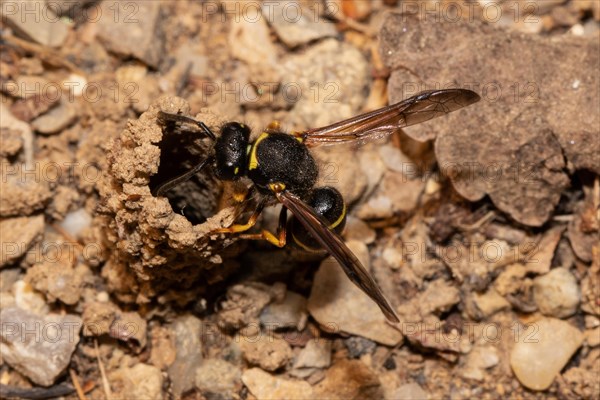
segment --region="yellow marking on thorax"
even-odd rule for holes
[[[263,132],[252,145],[251,149],[250,150],[250,155],[249,159],[248,170],[252,170],[257,168],[258,166],[258,161],[256,155],[257,147],[260,142],[269,136],[269,133],[265,132]]]

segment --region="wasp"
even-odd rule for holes
[[[214,143],[207,157],[190,170],[161,184],[152,193],[159,196],[180,183],[190,178],[208,165],[212,166],[216,177],[223,181],[235,181],[245,177],[253,183],[249,191],[257,190],[260,199],[255,210],[246,223],[233,225],[210,233],[236,233],[247,239],[263,239],[279,247],[284,247],[287,241],[292,241],[306,250],[324,249],[336,259],[350,280],[375,302],[388,320],[397,323],[399,319],[377,283],[344,242],[340,235],[345,225],[347,213],[347,206],[340,192],[332,187],[315,187],[318,174],[318,165],[308,149],[314,146],[367,141],[384,137],[401,128],[417,124],[446,114],[479,101],[480,97],[475,92],[464,89],[444,89],[424,92],[397,103],[323,127],[298,132],[284,133],[277,122],[272,123],[254,140],[250,141],[251,129],[243,123],[229,122],[221,127],[218,137],[202,122],[179,114],[159,112],[159,120],[172,123],[188,123],[196,126]],[[282,205],[276,234],[263,229],[260,233],[250,234],[245,233],[254,226],[264,208],[278,203]],[[293,215],[288,220],[287,210]]]

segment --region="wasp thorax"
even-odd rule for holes
[[[221,135],[217,140],[215,146],[216,168],[216,176],[221,180],[235,180],[244,175],[246,171],[247,157],[247,147],[249,142],[250,130],[246,125],[236,122],[231,122],[224,125],[221,130]]]

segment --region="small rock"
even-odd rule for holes
[[[221,305],[222,309],[218,315],[218,325],[224,329],[239,329],[244,327],[251,323],[258,323],[258,317],[264,308],[271,300],[272,295],[268,286],[261,284],[238,284],[227,289],[227,300]]]
[[[412,382],[413,383],[408,383],[401,386],[396,390],[391,398],[395,399],[412,400],[424,400],[429,398],[428,394],[423,390],[419,384]]]
[[[4,21],[20,36],[45,46],[56,47],[62,45],[66,38],[69,32],[69,28],[62,19],[57,16],[46,4],[44,0],[25,0],[23,1],[2,3],[2,16]]]
[[[185,392],[193,388],[196,380],[196,371],[202,364],[202,324],[201,320],[191,315],[185,315],[177,318],[170,326],[172,331],[176,349],[176,359],[170,366],[168,370],[171,381],[171,385],[172,391],[175,397],[180,397]]]
[[[168,327],[157,325],[152,325],[149,337],[151,341],[149,363],[157,367],[162,370],[165,370],[175,361],[176,355],[175,343],[171,336],[172,332]]]
[[[241,17],[239,20],[232,24],[228,39],[232,55],[236,58],[250,64],[257,64],[276,65],[276,60],[277,50],[271,41],[269,29],[264,18],[253,21]]]
[[[372,353],[375,349],[376,345],[374,342],[364,338],[358,337],[351,337],[345,340],[344,339],[344,344],[348,350],[348,356],[351,358],[358,358],[363,355]]]
[[[280,64],[279,69],[282,73],[281,89],[282,95],[287,103],[293,104],[293,112],[289,112],[285,119],[282,123],[295,129],[303,129],[322,126],[337,122],[342,119],[351,117],[357,114],[364,101],[364,94],[369,82],[369,65],[363,54],[355,46],[333,39],[327,39],[301,52],[289,55],[284,58]],[[345,171],[335,169],[335,160],[326,160],[334,162],[321,175],[328,173],[332,176],[320,176],[326,183],[336,179],[339,174]],[[339,149],[347,159],[349,149]],[[315,64],[315,59],[322,60]],[[337,146],[329,146],[331,150]],[[360,169],[360,164],[354,166]],[[355,180],[358,175],[352,176]]]
[[[112,372],[107,376],[113,390],[113,398],[118,399],[155,400],[160,400],[164,398],[162,391],[163,381],[163,376],[160,370],[156,367],[146,364],[140,363],[130,367],[124,367]]]
[[[348,216],[345,229],[343,237],[347,240],[355,240],[366,244],[370,244],[374,242],[376,238],[376,234],[375,230],[371,229],[365,222],[360,219],[353,216]]]
[[[385,144],[387,145],[380,146],[378,150],[382,160],[388,169],[396,172],[404,174],[409,178],[413,179],[416,177],[415,173],[417,169],[415,163],[398,148],[390,144]]]
[[[44,316],[38,315],[17,307],[9,307],[0,311],[2,322],[0,350],[4,361],[37,384],[43,386],[48,386],[52,385],[69,364],[73,353],[79,342],[79,332],[83,323],[78,316],[68,314],[64,315],[48,314]]]
[[[380,184],[366,202],[360,205],[354,214],[361,219],[371,219],[388,218],[399,212],[409,212],[415,208],[426,183],[421,179],[410,179],[404,174],[392,171],[386,171]]]
[[[240,340],[240,346],[244,357],[250,364],[259,366],[263,369],[269,371],[274,371],[286,365],[293,355],[290,345],[285,340],[261,333],[258,338],[254,337],[237,336]]]
[[[216,358],[212,358],[203,361],[202,365],[196,370],[196,375],[195,386],[205,394],[215,394],[229,398],[234,397],[233,393],[238,392],[242,383],[241,379],[242,373],[241,369],[235,365],[222,359]]]
[[[100,336],[104,334],[109,334],[111,326],[120,311],[117,306],[110,302],[94,302],[86,304],[86,305],[82,314],[83,322],[83,332],[84,336]]]
[[[52,195],[47,181],[41,178],[41,172],[45,166],[39,165],[28,167],[24,165],[4,166],[6,172],[2,177],[0,184],[0,212],[0,217],[19,216],[28,216],[43,208],[50,200]],[[26,172],[32,170],[36,173]]]
[[[296,293],[286,290],[285,297],[281,303],[272,302],[264,309],[260,316],[260,323],[269,330],[271,330],[294,327],[300,332],[304,329],[308,316],[306,308],[307,299]]]
[[[326,371],[325,379],[316,386],[315,390],[316,394],[316,398],[339,399],[379,399],[383,398],[383,391],[379,380],[376,374],[362,362],[358,360],[341,360]]]
[[[29,124],[20,119],[14,114],[11,111],[7,105],[0,103],[0,131],[3,132],[1,137],[3,141],[3,148],[0,153],[9,156],[15,151],[19,151],[23,147],[23,154],[26,166],[33,163],[33,150],[34,152],[33,139],[34,135]],[[13,168],[6,164],[3,168],[6,174],[13,172],[18,173],[19,169],[17,165]],[[8,143],[4,142],[5,136],[8,136]],[[6,176],[3,173],[3,182]]]
[[[558,226],[547,231],[536,247],[535,252],[527,256],[527,271],[538,274],[545,274],[550,270],[557,246],[565,229],[564,226]]]
[[[600,327],[597,327],[593,329],[589,329],[585,331],[585,336],[588,346],[592,347],[596,347],[600,346]]]
[[[59,105],[51,109],[47,112],[38,117],[32,121],[31,125],[37,132],[49,135],[58,133],[72,124],[76,120],[78,115],[76,106],[72,103],[63,100]]]
[[[144,62],[153,68],[157,68],[164,55],[164,41],[163,22],[161,16],[161,2],[131,1],[126,3],[100,3],[100,9],[101,15],[118,15],[118,18],[102,18],[97,22],[98,38],[106,47],[110,51],[126,57],[132,56]],[[133,17],[131,10],[136,11]]]
[[[75,305],[80,299],[86,277],[90,275],[90,269],[84,264],[78,264],[74,269],[73,265],[72,254],[73,248],[69,245],[64,245],[59,248],[60,255],[55,259],[48,259],[34,265],[27,270],[26,277],[26,281],[33,287],[46,295],[48,301],[53,302],[57,300],[69,305]]]
[[[425,291],[420,295],[419,304],[423,316],[429,313],[437,314],[445,312],[460,301],[460,294],[459,290],[448,282],[441,279],[436,280],[431,282]]]
[[[0,230],[2,233],[0,240],[1,251],[0,267],[10,264],[22,257],[26,251],[30,249],[33,243],[42,236],[45,226],[43,214],[32,217],[21,217],[4,219],[0,221]]]
[[[312,316],[325,328],[334,331],[341,331],[364,337],[389,346],[394,346],[401,342],[403,334],[386,323],[385,318],[378,306],[366,294],[350,281],[337,262],[329,259],[323,261],[315,276],[313,287],[308,302],[308,309]],[[369,268],[369,259],[368,250],[363,243],[353,241],[346,243],[350,249],[359,259],[368,271]]]
[[[75,238],[79,238],[82,231],[88,228],[91,224],[92,219],[90,214],[83,208],[70,212],[66,215],[63,221],[61,221],[60,226],[68,233]]]
[[[294,363],[294,368],[327,368],[331,363],[331,342],[324,339],[310,339],[305,346],[299,353]]]
[[[522,264],[516,263],[508,266],[500,273],[494,282],[494,287],[500,295],[505,296],[508,294],[516,293],[521,289],[527,273],[527,268]]]
[[[312,10],[302,7],[299,1],[292,0],[284,2],[266,2],[263,4],[262,11],[264,17],[271,25],[282,42],[291,48],[319,39],[327,37],[333,37],[337,35],[337,31],[334,25],[317,15],[316,10]]]
[[[37,291],[36,292],[30,284],[23,280],[19,280],[14,283],[12,289],[16,306],[27,311],[40,315],[46,315],[49,311],[49,307],[43,295]]]
[[[195,383],[196,387],[204,393],[214,394],[219,395],[225,398],[233,398],[241,385],[241,378],[242,374],[240,368],[228,362],[221,359],[206,359],[196,371],[196,376]],[[206,396],[208,399],[212,396]]]
[[[476,292],[470,293],[466,309],[470,317],[476,320],[481,320],[490,316],[503,309],[510,308],[510,303],[494,289],[492,288],[481,294]],[[474,307],[468,307],[471,303]]]
[[[570,324],[564,321],[552,318],[544,318],[534,323],[536,331],[532,336],[517,342],[511,352],[510,364],[515,375],[522,385],[532,390],[540,391],[549,388],[557,375],[567,363],[571,357],[583,342],[583,334]]]
[[[147,340],[147,322],[136,312],[124,312],[119,315],[110,328],[110,336],[125,342],[129,342],[134,341],[134,345],[138,352],[145,348]]]
[[[2,144],[2,148],[0,150],[0,157],[5,158],[13,157],[20,152],[23,147],[23,139],[22,135],[20,131],[15,129],[5,129],[2,127],[0,127],[0,140]]]
[[[475,347],[467,356],[460,374],[465,378],[479,381],[483,381],[485,377],[485,370],[499,364],[499,357],[496,348],[491,346],[486,346],[484,347]]]
[[[244,384],[255,397],[262,400],[272,399],[273,400],[290,399],[301,400],[305,399],[307,400],[315,398],[313,389],[311,385],[305,381],[301,380],[288,380],[276,377],[258,368],[252,368],[245,371],[242,376],[242,380]]]
[[[553,268],[550,272],[535,279],[533,285],[533,295],[536,303],[540,311],[545,315],[560,318],[565,318],[571,316],[576,312],[581,299],[581,294],[577,280],[573,274],[566,268]]]

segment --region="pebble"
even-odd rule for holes
[[[540,311],[545,315],[560,318],[565,318],[571,316],[577,311],[581,298],[581,294],[577,280],[573,274],[566,268],[554,268],[547,274],[537,277],[533,282],[533,293],[534,299]]]
[[[153,68],[157,68],[164,57],[164,33],[162,29],[161,2],[133,0],[126,3],[114,3],[104,2],[99,5],[102,16],[115,16],[118,9],[118,17],[113,18],[107,17],[102,18],[97,22],[98,38],[109,51],[125,57],[132,56],[142,61]],[[131,16],[133,9],[135,14]]]
[[[246,18],[241,18],[232,24],[228,39],[230,51],[234,57],[249,64],[257,64],[276,65],[276,59],[277,51],[271,40],[268,26],[264,18],[256,20],[249,20]]]
[[[272,302],[261,312],[260,321],[262,325],[271,330],[286,328],[295,328],[299,331],[304,330],[308,316],[306,308],[307,301],[305,297],[291,291],[287,291],[282,303]]]
[[[358,358],[365,354],[369,354],[373,352],[376,348],[376,343],[367,339],[359,337],[351,337],[343,341],[348,351],[349,358]]]
[[[63,372],[70,362],[73,353],[79,342],[79,334],[82,324],[81,317],[69,314],[62,315],[52,314],[39,315],[18,307],[8,307],[0,311],[2,322],[0,349],[3,360],[13,368],[29,378],[37,385],[48,386],[52,385]]]
[[[293,365],[294,368],[327,368],[331,363],[331,342],[324,339],[310,339],[306,344],[306,345],[299,353]]]
[[[496,366],[499,362],[499,357],[498,352],[494,346],[485,346],[483,347],[475,347],[467,356],[460,373],[464,378],[482,381],[485,379],[486,374],[485,370]]]
[[[379,184],[386,170],[386,167],[379,154],[377,148],[376,143],[372,143],[361,147],[359,152],[357,153],[358,157],[358,163],[361,168],[361,173],[367,178],[367,184],[366,195],[370,195]]]
[[[242,373],[239,367],[221,359],[213,358],[205,360],[202,364],[196,371],[195,385],[200,391],[219,395],[223,398],[235,398],[234,393],[236,393],[241,385],[241,379]]]
[[[363,220],[390,218],[395,214],[401,212],[409,212],[413,210],[417,204],[425,185],[424,181],[420,179],[410,179],[405,175],[401,173],[392,171],[386,171],[380,184],[369,198],[357,208],[355,215]]]
[[[3,174],[3,178],[0,184],[0,211],[0,217],[23,216],[28,216],[43,208],[50,201],[52,194],[50,190],[48,182],[40,177],[39,171],[44,171],[45,165],[39,165],[28,167],[24,165],[17,165],[6,168],[7,173]],[[38,171],[37,173],[26,172],[31,170]]]
[[[40,315],[46,315],[49,311],[49,307],[44,296],[33,288],[30,284],[23,280],[18,280],[13,284],[12,289],[16,306],[24,310]]]
[[[175,397],[180,397],[183,393],[188,391],[195,386],[197,375],[196,371],[202,364],[202,321],[191,315],[184,315],[177,318],[170,326],[174,339],[176,351],[176,360],[168,367],[168,372],[171,379],[171,389]]]
[[[417,167],[413,161],[398,148],[387,143],[386,145],[380,146],[378,150],[380,156],[386,167],[390,170],[404,174],[408,177],[415,178]]]
[[[23,256],[27,250],[29,250],[33,243],[39,239],[43,234],[45,225],[43,214],[31,217],[21,217],[4,219],[0,221],[0,230],[2,233],[0,240],[0,244],[2,249],[2,253],[0,261],[0,268],[4,266],[9,265]]]
[[[544,318],[533,323],[537,331],[533,335],[521,338],[515,345],[511,352],[510,364],[515,375],[522,385],[532,390],[540,391],[548,388],[572,356],[581,345],[584,337],[580,331],[567,322],[552,318]]]
[[[376,374],[360,360],[341,360],[336,363],[326,371],[325,379],[316,386],[315,390],[316,394],[315,398],[338,399],[379,399],[383,398],[383,390]]]
[[[270,374],[258,368],[252,368],[245,371],[242,376],[242,380],[244,384],[255,397],[262,400],[271,400],[292,399],[297,400],[310,399],[314,399],[314,392],[312,386],[304,380],[287,380]]]
[[[33,133],[29,124],[17,118],[5,104],[0,103],[0,127],[2,143],[2,148],[0,154],[10,156],[15,154],[23,149],[24,152],[25,164],[33,164]],[[9,172],[8,166],[3,171]]]
[[[308,302],[308,309],[311,315],[325,328],[337,332],[341,331],[364,337],[379,343],[393,347],[402,341],[402,333],[387,324],[384,316],[377,305],[355,285],[351,282],[335,260],[328,258],[322,262],[315,276],[313,287]],[[368,271],[369,268],[369,259],[368,250],[365,244],[350,240],[347,244],[350,249],[359,259]]]
[[[61,221],[60,226],[68,233],[75,238],[79,238],[82,232],[86,229],[91,226],[92,216],[83,208],[73,211],[69,212],[65,217],[63,221]]]
[[[262,13],[264,17],[271,25],[277,35],[284,44],[291,48],[319,39],[336,36],[337,32],[335,25],[316,14],[316,11],[302,7],[299,1],[292,0],[284,2],[264,2],[262,9]]]
[[[369,82],[369,65],[364,55],[356,48],[346,43],[333,39],[327,39],[317,44],[309,47],[305,51],[289,55],[282,59],[279,69],[282,73],[281,92],[286,102],[293,104],[293,109],[282,122],[284,126],[289,126],[298,129],[312,128],[334,123],[357,114],[364,101],[364,94]],[[347,159],[349,149],[346,147],[344,154]],[[320,63],[315,63],[315,59],[319,59]]]
[[[490,288],[486,292],[482,293],[472,292],[469,297],[476,308],[472,310],[467,305],[466,310],[473,319],[478,320],[484,319],[503,309],[510,308],[510,303],[494,289]]]
[[[290,345],[283,339],[277,338],[260,332],[258,337],[238,336],[240,343],[240,347],[244,357],[250,364],[260,366],[263,370],[274,371],[286,365],[291,359],[293,355]]]
[[[74,104],[67,101],[61,101],[58,106],[50,109],[49,111],[33,120],[31,124],[34,130],[40,133],[48,135],[60,133],[64,129],[71,125],[78,117],[77,109]]]
[[[361,220],[351,215],[347,217],[346,226],[343,237],[347,240],[355,240],[367,244],[371,244],[375,241],[376,237],[376,233],[374,229],[370,228],[368,224]]]
[[[58,247],[56,258],[48,258],[28,268],[25,279],[30,284],[38,291],[44,294],[48,302],[53,302],[59,300],[68,305],[75,305],[80,299],[85,281],[89,278],[90,272],[89,268],[84,264],[77,264],[74,268],[73,264],[72,243]],[[48,243],[53,243],[45,240],[42,248]]]
[[[437,314],[445,312],[460,301],[460,294],[459,290],[448,282],[441,279],[436,280],[431,282],[426,289],[420,296],[419,303],[422,315],[425,315],[429,313]]]
[[[533,254],[529,255],[527,259],[529,262],[526,263],[527,271],[536,274],[544,274],[550,271],[555,252],[564,230],[564,226],[559,226],[548,230],[537,245]]]
[[[428,393],[424,391],[418,383],[412,382],[399,386],[391,397],[393,399],[397,399],[416,400],[427,399],[429,398]]]
[[[589,329],[585,331],[586,343],[591,347],[596,347],[600,346],[600,327],[597,327],[593,329]]]
[[[22,135],[20,131],[15,129],[0,129],[0,140],[2,144],[2,148],[0,150],[0,157],[7,158],[15,156],[23,147],[23,140]]]
[[[157,367],[146,364],[140,363],[130,367],[124,367],[112,372],[108,376],[108,380],[114,390],[112,398],[118,399],[155,400],[160,400],[165,398],[162,392],[163,380],[163,374]],[[172,379],[175,377],[170,375]]]
[[[50,9],[44,0],[26,0],[17,2],[7,2],[2,5],[3,17],[2,19],[20,36],[45,46],[57,47],[63,44],[70,30],[69,26]]]

